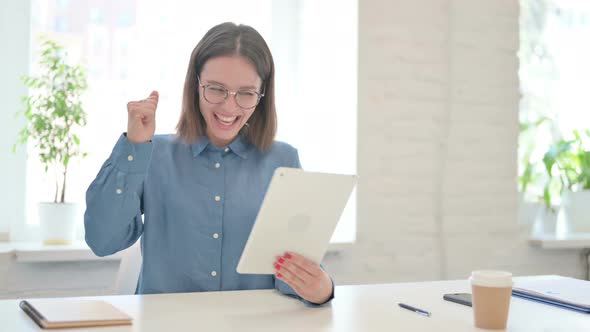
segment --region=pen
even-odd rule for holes
[[[417,308],[403,303],[398,303],[398,305],[402,308],[412,311],[413,311],[419,314],[429,317],[431,316],[431,313],[428,311]]]

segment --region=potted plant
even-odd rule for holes
[[[45,244],[68,244],[73,240],[75,227],[79,209],[78,204],[66,202],[66,190],[68,167],[72,158],[86,155],[79,150],[80,141],[74,130],[86,124],[86,114],[82,106],[81,96],[87,87],[85,71],[79,66],[72,66],[66,63],[66,53],[63,47],[50,40],[42,39],[42,49],[39,60],[39,76],[23,76],[22,80],[29,89],[29,95],[21,98],[24,109],[16,114],[22,114],[27,120],[25,127],[19,132],[18,137],[13,149],[19,144],[25,144],[29,141],[33,142],[34,147],[45,169],[46,174],[51,170],[55,175],[55,194],[52,202],[40,202],[39,207],[39,212],[41,231],[41,236]]]
[[[574,138],[570,140],[560,140],[553,144],[545,154],[543,160],[548,177],[544,192],[544,199],[546,206],[551,206],[556,197],[561,197],[560,214],[562,214],[567,224],[569,232],[590,232],[590,130],[585,130],[582,134],[576,129],[573,133]]]
[[[541,116],[533,119],[521,119],[520,124],[519,149],[519,170],[518,179],[519,201],[519,221],[525,225],[532,225],[531,233],[536,234],[550,234],[555,232],[557,216],[553,208],[543,208],[543,197],[542,193],[544,176],[541,165],[542,150],[543,148],[538,141],[539,132],[547,133],[546,132],[554,133],[555,129],[552,119],[546,116]]]
[[[532,161],[532,157],[537,147],[536,136],[539,128],[545,123],[551,123],[551,118],[543,116],[536,120],[528,122],[522,120],[519,125],[519,131],[520,135],[519,140],[519,163],[520,173],[518,177],[518,189],[521,194],[525,194],[530,185],[537,184],[543,175],[537,171],[537,163]]]

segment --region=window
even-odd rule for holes
[[[83,63],[88,70],[89,91],[86,95],[85,108],[88,113],[88,125],[80,134],[82,146],[90,155],[71,166],[66,199],[83,203],[86,189],[107,157],[121,132],[126,131],[126,101],[142,99],[156,88],[160,93],[157,133],[172,133],[178,119],[184,79],[191,51],[207,29],[223,21],[230,21],[252,25],[264,36],[273,52],[277,69],[277,105],[279,121],[278,139],[289,143],[298,148],[302,164],[307,170],[356,174],[356,135],[357,9],[355,0],[329,1],[298,0],[294,1],[264,0],[186,1],[170,0],[163,6],[156,0],[62,1],[32,0],[32,39],[44,33],[68,48],[70,61]],[[37,224],[36,202],[51,199],[53,186],[39,170],[42,169],[34,158],[28,158],[27,198],[28,224]],[[355,239],[356,196],[352,196],[334,237],[333,242],[349,242]],[[33,57],[37,54],[37,44],[33,43]],[[336,8],[339,15],[331,15]],[[324,19],[330,15],[330,24]]]
[[[543,118],[549,119],[527,131],[521,131],[519,146],[519,174],[522,174],[527,159],[536,164],[535,171],[539,180],[531,184],[532,188],[528,189],[529,199],[543,195],[543,156],[551,143],[561,138],[573,139],[572,130],[590,129],[590,101],[588,97],[586,79],[590,74],[590,46],[586,41],[590,31],[590,2],[580,1],[535,0],[521,0],[520,37],[520,77],[522,97],[520,108],[521,123],[532,124]]]

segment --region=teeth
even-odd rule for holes
[[[217,118],[222,122],[228,124],[230,124],[234,122],[237,118],[237,116],[231,117],[225,117],[218,114],[216,114]]]

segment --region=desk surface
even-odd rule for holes
[[[464,280],[446,281],[349,286],[337,286],[336,296],[331,305],[319,308],[307,308],[297,300],[282,295],[272,290],[169,294],[134,296],[119,296],[97,297],[114,305],[134,317],[133,326],[83,329],[67,329],[66,332],[85,331],[99,332],[130,331],[329,331],[481,331],[472,326],[472,308],[442,300],[443,293],[470,292],[469,283]],[[580,313],[514,297],[511,302],[508,331],[590,331],[590,315]],[[1,331],[39,331],[38,327],[18,307],[19,300],[0,300]],[[398,307],[396,302],[402,302],[431,311],[432,317],[426,317]],[[516,280],[527,278],[558,278],[555,276],[521,277]]]

